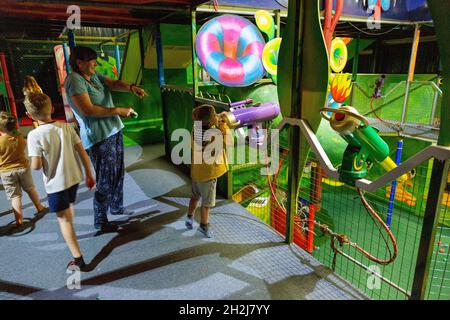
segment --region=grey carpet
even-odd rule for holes
[[[109,216],[110,220],[122,226],[120,232],[99,235],[93,227],[92,201],[93,193],[81,184],[75,209],[75,227],[85,259],[92,271],[81,274],[81,289],[69,290],[65,285],[72,275],[66,272],[65,267],[70,258],[70,254],[59,231],[56,218],[52,213],[37,217],[28,197],[24,196],[25,226],[20,229],[12,228],[13,216],[9,211],[9,203],[0,187],[0,299],[231,299],[367,299],[364,295],[295,245],[284,244],[281,236],[239,205],[227,200],[220,200],[212,213],[210,221],[214,232],[214,238],[206,239],[197,231],[198,219],[193,230],[185,230],[184,221],[190,194],[190,179],[162,157],[164,146],[159,146],[133,147],[126,149],[125,205],[136,213],[126,217]],[[41,195],[45,195],[40,171],[32,174]]]

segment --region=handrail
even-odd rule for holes
[[[363,179],[356,180],[355,186],[365,191],[372,192],[379,188],[384,186],[412,170],[425,161],[434,158],[441,161],[445,161],[450,159],[450,147],[436,146],[430,146],[415,155],[402,163],[394,169],[386,173],[374,181]],[[287,124],[300,127],[315,155],[318,159],[321,166],[328,176],[338,180],[340,176],[338,170],[334,167],[314,132],[306,121],[301,119],[288,118],[284,118],[277,127],[278,131]]]
[[[438,160],[443,161],[450,159],[450,147],[434,146],[430,146],[415,155],[407,160],[403,162],[399,166],[383,175],[376,180],[372,181],[365,179],[360,179],[356,181],[356,187],[367,191],[372,192],[381,187],[382,187],[415,168],[425,161],[429,160],[430,158],[434,158]]]
[[[310,146],[318,158],[320,164],[322,168],[327,174],[330,178],[339,179],[339,173],[337,169],[333,165],[327,155],[325,151],[313,131],[310,127],[308,123],[303,120],[291,118],[283,118],[282,120],[276,128],[279,130],[287,124],[294,126],[299,126],[302,132],[305,136]]]

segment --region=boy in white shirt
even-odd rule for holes
[[[83,175],[80,160],[84,168],[86,179],[86,186],[91,190],[95,185],[95,180],[92,173],[89,157],[83,147],[80,139],[73,128],[68,124],[54,121],[51,117],[52,104],[50,98],[42,93],[29,93],[24,102],[28,116],[39,122],[39,126],[28,134],[28,149],[31,160],[31,168],[35,170],[43,169],[43,177],[46,191],[48,195],[49,211],[56,213],[62,234],[74,258],[68,265],[68,268],[75,266],[81,270],[85,269],[86,265],[82,256],[73,225],[74,204],[79,183],[83,180]]]

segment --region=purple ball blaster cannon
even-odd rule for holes
[[[230,108],[223,116],[223,117],[228,126],[233,129],[237,128],[248,127],[249,129],[249,136],[250,142],[254,141],[256,144],[261,145],[265,138],[263,127],[263,122],[272,120],[280,114],[280,108],[278,104],[270,102],[251,105],[254,101],[251,99],[248,99],[228,104]]]

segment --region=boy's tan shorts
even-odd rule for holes
[[[213,179],[205,182],[192,182],[192,192],[195,199],[200,199],[201,197],[202,201],[201,206],[211,208],[215,206],[216,195],[216,191],[217,179]]]
[[[30,168],[21,168],[19,169],[14,169],[10,171],[6,172],[1,172],[0,174],[3,185],[6,195],[9,200],[22,196],[22,189],[26,191],[27,193],[34,189],[35,187],[31,173]]]

